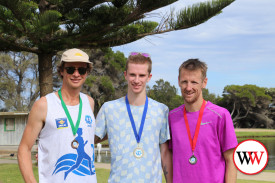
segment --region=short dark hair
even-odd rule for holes
[[[179,68],[179,75],[180,77],[180,73],[182,69],[184,69],[192,71],[200,69],[202,74],[202,79],[205,79],[206,77],[207,70],[208,68],[206,63],[201,61],[198,59],[189,59],[184,62],[183,62]]]

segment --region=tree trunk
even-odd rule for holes
[[[251,115],[252,119],[254,119],[255,122],[253,127],[256,128],[254,127],[258,128],[262,126],[260,125],[263,124],[266,128],[270,128],[269,129],[273,127],[274,123],[274,121],[267,116],[267,115],[259,113],[252,112],[250,115]]]
[[[41,53],[43,54],[38,54],[39,73],[39,79],[40,93],[40,97],[44,96],[47,94],[52,92],[53,90],[53,75],[52,70],[53,72],[52,62],[52,58],[54,55],[55,54],[45,53]]]

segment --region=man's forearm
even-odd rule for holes
[[[33,170],[32,168],[31,151],[31,150],[26,147],[22,146],[19,146],[18,151],[18,161],[20,170],[24,180],[27,183],[35,183],[37,182],[34,176]]]
[[[225,180],[225,183],[236,183],[237,177],[237,170],[233,163],[230,163],[226,164]]]
[[[168,143],[166,143],[161,145],[161,159],[163,171],[165,178],[167,183],[172,183],[173,181],[173,170],[172,157],[172,153],[169,149],[168,147]]]
[[[227,150],[224,154],[225,161],[226,165],[225,180],[225,183],[236,183],[237,177],[237,170],[234,164],[233,159],[233,155],[234,149],[229,149],[231,150]]]

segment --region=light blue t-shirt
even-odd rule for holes
[[[122,98],[104,103],[99,112],[96,119],[96,130],[95,134],[102,139],[107,133],[111,155],[111,170],[108,182],[132,183],[136,182],[137,183],[162,183],[162,172],[160,150],[160,144],[164,143],[171,138],[170,137],[168,122],[168,116],[169,110],[167,106],[148,97],[148,108],[144,126],[139,146],[144,150],[144,156],[139,159],[135,158],[133,154],[134,149],[138,146],[131,124],[128,114],[125,101],[125,97]],[[131,106],[131,110],[138,133],[143,112],[144,106]]]

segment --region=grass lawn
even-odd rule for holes
[[[275,173],[275,170],[264,170],[264,172],[270,172]]]
[[[20,172],[19,168],[17,164],[0,164],[0,183],[24,183],[23,179]],[[105,169],[96,169],[97,181],[99,183],[107,183],[110,171],[111,170]],[[38,168],[35,166],[33,166],[33,170],[35,175],[36,180],[38,180]],[[165,183],[165,182],[163,179],[163,183]],[[164,177],[162,178],[164,179]]]
[[[272,131],[267,130],[269,131],[258,132],[252,131],[236,131],[236,135],[238,138],[243,137],[251,137],[249,138],[258,137],[275,137],[275,130],[270,130]]]
[[[24,183],[23,179],[20,172],[19,168],[17,164],[0,164],[0,183]],[[104,169],[96,169],[97,179],[98,179],[98,183],[107,183],[108,178],[109,176],[110,170]],[[36,180],[38,180],[38,170],[37,166],[33,166],[33,170],[35,175]]]
[[[0,183],[24,183],[23,179],[20,173],[20,171],[17,164],[0,164]],[[107,183],[108,178],[109,176],[110,170],[106,169],[96,169],[96,171],[98,183]],[[272,182],[260,181],[242,180],[237,180],[237,183],[270,183]],[[37,168],[35,165],[33,169],[36,178],[38,181],[38,177]],[[275,170],[266,170],[269,172],[274,172],[275,174]],[[164,177],[162,183],[165,183]]]

